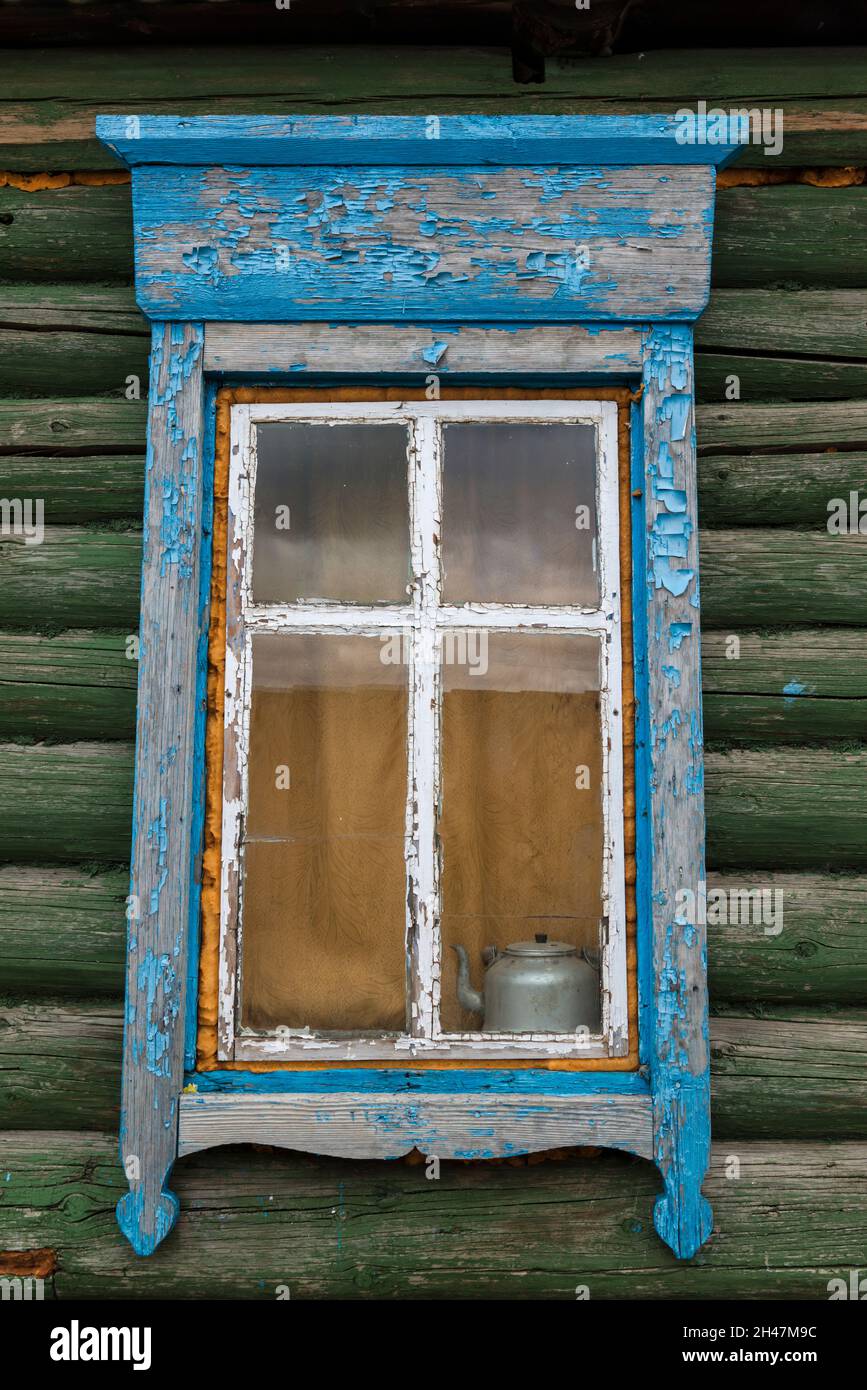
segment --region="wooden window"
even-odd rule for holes
[[[708,302],[715,170],[737,155],[737,142],[683,144],[677,116],[99,116],[97,134],[132,170],[137,301],[152,329],[121,1147],[129,1187],[117,1219],[137,1252],[149,1255],[172,1228],[180,1206],[168,1183],[174,1158],[216,1145],[256,1140],[336,1156],[393,1158],[414,1149],[443,1158],[494,1157],[572,1144],[621,1148],[657,1164],[662,1182],[654,1227],[680,1258],[692,1257],[713,1227],[701,1186],[710,1153],[705,922],[679,905],[705,881],[692,323]],[[520,978],[556,934],[577,967],[600,967],[578,1018],[517,1014],[507,991],[481,996],[481,948],[528,942],[515,967]]]
[[[234,1061],[416,1057],[621,1057],[629,1050],[624,869],[617,405],[603,402],[540,399],[237,405],[232,410],[222,862],[219,1047],[221,1058]],[[569,1032],[517,1019],[515,1028],[488,1027],[465,1006],[473,987],[458,988],[458,947],[480,985],[482,949],[530,940],[542,953],[554,941],[572,948],[584,974],[584,1013]]]

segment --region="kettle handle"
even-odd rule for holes
[[[601,952],[595,950],[590,952],[587,947],[582,947],[581,954],[586,963],[598,974],[601,970]]]

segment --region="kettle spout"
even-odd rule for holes
[[[458,957],[457,998],[462,1007],[470,1012],[481,1013],[483,1009],[483,999],[481,994],[471,986],[467,952],[463,946],[457,945],[453,947]]]

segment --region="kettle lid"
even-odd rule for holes
[[[566,943],[552,940],[544,933],[536,933],[533,941],[522,941],[510,944],[505,949],[505,953],[520,956],[554,956],[577,955],[577,948]]]

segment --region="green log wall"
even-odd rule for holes
[[[867,1207],[867,537],[828,535],[827,501],[867,486],[867,52],[852,49],[651,53],[549,65],[544,86],[515,87],[505,50],[213,49],[17,51],[5,64],[0,104],[0,473],[3,497],[43,497],[47,528],[42,546],[0,536],[0,1250],[55,1249],[54,1296],[269,1297],[287,1281],[294,1297],[574,1297],[575,1284],[589,1283],[592,1297],[827,1297],[827,1279],[864,1263]],[[151,1260],[138,1261],[117,1232],[112,1211],[123,1181],[115,1159],[136,667],[128,652],[137,617],[148,334],[132,298],[129,186],[93,175],[118,175],[91,134],[97,112],[649,112],[696,103],[783,107],[785,150],[773,161],[751,148],[739,165],[775,179],[720,189],[711,304],[697,331],[709,887],[776,887],[784,892],[784,930],[776,936],[742,925],[710,926],[714,1151],[707,1185],[718,1229],[692,1263],[679,1266],[653,1235],[650,1213],[658,1182],[651,1166],[614,1154],[574,1154],[539,1162],[445,1165],[440,1182],[427,1182],[423,1166],[346,1163],[241,1149],[206,1153],[179,1163],[180,1226]],[[726,379],[740,377],[740,400],[726,400]]]

